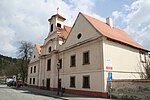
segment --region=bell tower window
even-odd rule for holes
[[[54,31],[53,30],[53,24],[51,24],[51,28],[50,32]]]
[[[61,24],[59,23],[57,23],[57,27],[61,28]]]
[[[51,45],[48,50],[49,52],[49,54],[52,50]]]

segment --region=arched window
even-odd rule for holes
[[[61,29],[61,24],[59,23],[57,23],[57,27],[60,27]]]
[[[49,54],[52,50],[51,45],[48,50],[49,52]]]

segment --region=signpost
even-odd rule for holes
[[[108,82],[107,80],[108,84],[108,88],[109,90],[110,100],[111,100],[112,96],[111,98],[111,94],[112,82],[112,72],[108,72]],[[106,61],[106,66],[105,64],[106,68],[105,66],[106,71],[110,71],[113,70],[112,63],[112,59],[111,58],[107,58]]]
[[[111,81],[112,81],[112,72],[108,72],[108,80]]]
[[[109,88],[110,91],[109,92],[110,96],[110,100],[111,100],[112,96],[111,98],[111,94],[112,82],[112,72],[108,72],[108,76]]]

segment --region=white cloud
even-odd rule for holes
[[[150,44],[149,46],[150,40],[150,34],[149,36],[150,28],[150,14],[149,12],[150,8],[149,4],[150,6],[150,0],[137,0],[130,5],[124,5],[124,10],[120,11],[116,11],[111,14],[116,18],[116,20],[120,18],[122,18],[124,25],[126,25],[124,29],[126,31],[136,40],[147,48],[150,49]],[[121,14],[121,16],[118,15]]]
[[[17,44],[16,42],[23,40],[30,41],[33,43],[43,43],[44,41],[44,37],[45,39],[48,34],[49,28],[48,22],[47,20],[52,16],[50,15],[56,14],[57,8],[58,6],[59,8],[59,14],[60,14],[66,18],[66,24],[71,25],[72,25],[75,20],[79,11],[80,12],[86,13],[93,16],[93,15],[98,18],[103,19],[103,18],[93,12],[92,13],[92,8],[94,5],[94,0],[70,0],[68,3],[68,0],[0,0],[0,41],[0,45],[4,45],[0,48],[0,54],[4,54],[8,56],[14,56],[13,52],[14,53],[16,52]]]
[[[112,11],[112,16],[114,16],[114,20],[115,20],[120,17],[122,17],[122,12],[114,11],[113,13]]]
[[[6,54],[10,53],[8,54],[15,53],[16,49],[16,47],[12,46],[12,42],[11,42],[13,39],[15,35],[14,31],[12,30],[8,27],[0,27],[0,42],[1,40],[0,44],[1,48],[0,49],[0,53],[5,54],[3,55],[8,55]]]

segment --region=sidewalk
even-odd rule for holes
[[[23,90],[33,94],[44,95],[44,96],[48,96],[61,99],[64,100],[108,100],[110,99],[101,98],[91,97],[82,95],[78,95],[74,94],[64,93],[63,96],[59,96],[58,97],[57,92],[46,90],[36,88],[28,87],[22,87],[18,88],[13,88],[19,90]]]

